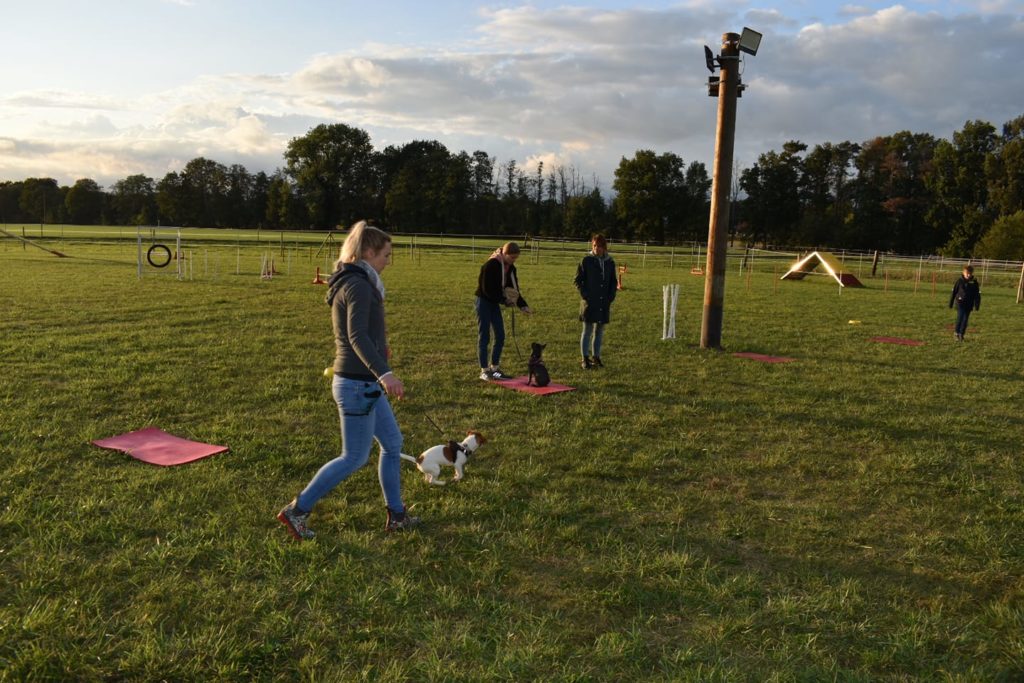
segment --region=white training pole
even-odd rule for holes
[[[182,280],[184,275],[182,259],[183,255],[181,251],[181,235],[180,230],[178,230],[176,240],[176,249],[175,256],[177,271],[177,279]]]
[[[142,240],[141,233],[137,228],[137,265],[138,279],[142,279],[143,275],[142,254]]]
[[[672,285],[672,311],[669,315],[669,338],[676,339],[676,307],[679,303],[679,285]]]
[[[668,338],[667,334],[668,330],[667,323],[668,325],[668,308],[669,296],[668,285],[663,285],[663,324],[662,341]]]

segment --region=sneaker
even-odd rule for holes
[[[503,373],[499,367],[495,366],[490,370],[492,379],[497,380],[502,380],[513,379],[510,375]]]
[[[601,368],[605,367],[599,356],[594,356],[592,359],[592,363],[593,367]]]
[[[491,371],[487,369],[482,369],[478,379],[485,381],[489,381],[493,379]]]
[[[297,512],[296,503],[296,499],[294,499],[278,513],[277,518],[283,524],[284,524],[293,537],[298,540],[310,540],[316,535],[307,525],[308,518],[310,513],[301,513]]]
[[[417,526],[421,523],[421,518],[408,513],[408,506],[402,512],[396,512],[387,507],[387,517],[385,529],[386,532],[402,531],[409,530]]]
[[[581,368],[586,369],[590,369],[595,366],[590,357],[584,356],[581,362]]]

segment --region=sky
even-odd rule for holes
[[[707,95],[703,45],[719,53],[722,34],[748,26],[764,34],[757,56],[744,56],[741,75],[747,87],[738,106],[734,160],[743,168],[792,139],[808,144],[858,142],[906,130],[948,139],[970,119],[1000,126],[1024,113],[1024,0],[1000,0],[837,3],[791,0],[772,3],[711,1],[477,2],[458,0],[291,0],[55,0],[31,3],[0,0],[0,181],[51,176],[66,186],[88,177],[105,187],[138,172],[159,179],[199,156],[269,174],[282,166],[288,142],[320,124],[343,123],[367,131],[376,150],[417,140],[440,140],[451,152],[484,150],[502,164],[513,159],[524,169],[567,167],[609,193],[619,161],[641,149],[675,153],[685,161],[713,165],[717,101]]]

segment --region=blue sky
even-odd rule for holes
[[[609,189],[618,160],[640,149],[671,152],[711,166],[716,102],[705,95],[702,44],[718,49],[721,34],[748,25],[765,33],[760,54],[744,62],[745,93],[739,108],[735,156],[742,165],[794,138],[808,143],[855,141],[908,129],[947,138],[973,118],[999,125],[1024,113],[1024,0],[961,2],[760,3],[682,2],[406,2],[179,0],[61,1],[45,3],[4,3],[0,47],[0,181],[51,175],[65,185],[87,176],[105,185],[137,172],[160,178],[198,156],[269,172],[280,166],[287,142],[320,123],[340,122],[366,129],[378,149],[419,139],[437,139],[454,152],[486,150],[501,163],[513,158],[522,166],[568,167]]]

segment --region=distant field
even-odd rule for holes
[[[322,371],[334,352],[323,288],[308,283],[337,253],[315,255],[324,235],[302,243],[292,232],[255,244],[211,244],[183,232],[191,264],[185,281],[148,267],[138,279],[134,237],[109,243],[44,234],[40,241],[70,254],[65,260],[6,238],[0,244],[0,680],[146,680],[616,681],[1021,680],[1024,675],[1024,370],[1021,363],[1024,305],[1014,304],[1015,274],[990,275],[965,344],[954,343],[947,297],[957,267],[935,278],[863,276],[867,289],[841,291],[822,277],[778,283],[775,270],[787,261],[729,259],[722,352],[698,350],[703,283],[683,251],[612,252],[630,267],[606,336],[603,371],[580,370],[574,264],[584,245],[521,261],[521,286],[537,315],[515,319],[519,349],[543,340],[552,377],[578,390],[542,398],[506,391],[477,380],[472,294],[479,264],[493,244],[482,240],[449,251],[401,239],[386,280],[393,363],[409,394],[395,409],[411,453],[440,441],[428,416],[453,436],[474,427],[490,439],[456,487],[428,488],[410,464],[403,472],[404,495],[426,522],[415,534],[387,537],[374,467],[367,467],[322,501],[311,520],[317,541],[293,544],[273,516],[339,448],[337,417]],[[90,445],[88,441],[152,425],[189,438],[230,446],[231,452],[177,468],[156,468]],[[679,340],[661,342],[662,284],[680,283]],[[741,351],[792,357],[792,364],[765,364],[732,356]],[[279,276],[261,281],[260,262],[273,252]],[[917,347],[870,342],[875,335],[925,341]],[[524,370],[510,337],[505,368]]]

